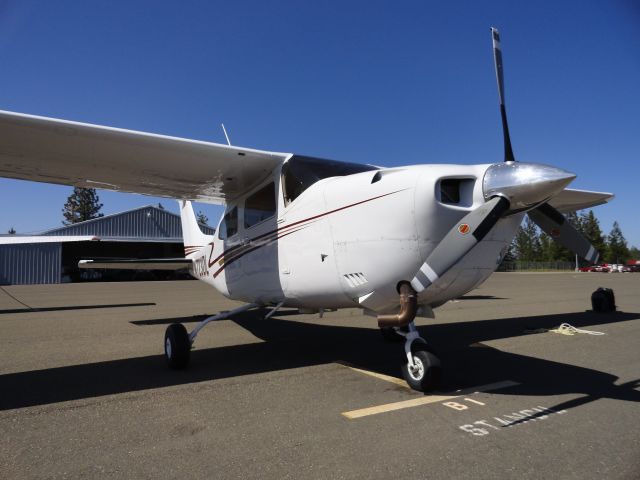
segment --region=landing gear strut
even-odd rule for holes
[[[417,294],[408,282],[404,282],[399,285],[400,301],[400,312],[396,315],[378,315],[378,323],[384,336],[388,338],[392,332],[399,337],[404,337],[404,350],[406,358],[401,367],[403,376],[412,389],[424,392],[435,389],[441,377],[441,366],[440,361],[434,353],[428,348],[427,343],[418,333],[414,321],[417,310]]]
[[[200,330],[209,323],[214,321],[227,319],[239,313],[258,307],[260,305],[254,304],[248,304],[230,311],[223,311],[216,315],[207,318],[201,321],[191,333],[187,333],[186,328],[181,323],[174,323],[169,326],[165,333],[165,341],[164,348],[165,358],[169,367],[176,369],[182,369],[188,366],[190,358],[190,352],[194,341]]]

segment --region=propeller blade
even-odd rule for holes
[[[498,30],[492,27],[491,30],[492,34],[494,63],[495,67],[498,86],[499,98],[504,140],[505,162],[510,161],[515,161],[511,143],[505,107],[504,94],[503,64],[500,43],[500,38]]]
[[[481,240],[482,240],[509,208],[509,201],[502,197],[495,197],[469,213],[448,232],[428,257],[411,282],[411,285],[418,294],[424,290],[444,274]]]
[[[571,251],[577,254],[586,260],[594,264],[598,262],[599,256],[598,252],[584,236],[573,227],[559,211],[547,203],[546,203],[528,212],[531,219],[546,233],[553,239]]]

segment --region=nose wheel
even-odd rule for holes
[[[407,360],[401,367],[403,376],[408,385],[415,390],[423,392],[434,390],[440,382],[441,372],[440,359],[427,349],[427,345],[421,342],[417,342],[413,347],[410,352],[412,364]]]
[[[405,340],[404,348],[406,357],[401,367],[403,377],[409,386],[416,391],[426,392],[434,390],[439,384],[441,377],[441,363],[438,357],[431,351],[426,342],[419,334],[413,321],[408,326],[408,332],[403,329],[394,329],[398,335],[404,336]]]

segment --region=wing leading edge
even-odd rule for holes
[[[215,203],[224,203],[249,189],[270,174],[273,169],[287,158],[289,154],[256,150],[213,143],[95,125],[4,111],[0,111],[0,176],[4,177],[50,183],[88,187]]]
[[[568,213],[587,208],[593,207],[607,203],[613,199],[614,195],[610,193],[571,189],[565,189],[552,198],[548,203],[562,213]]]

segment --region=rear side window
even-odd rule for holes
[[[220,225],[218,230],[218,234],[220,239],[225,239],[232,236],[236,234],[238,230],[238,210],[236,206],[233,209],[226,213]]]
[[[276,209],[276,203],[275,184],[272,182],[248,197],[245,202],[244,213],[244,224],[245,228],[249,228],[275,215]]]

